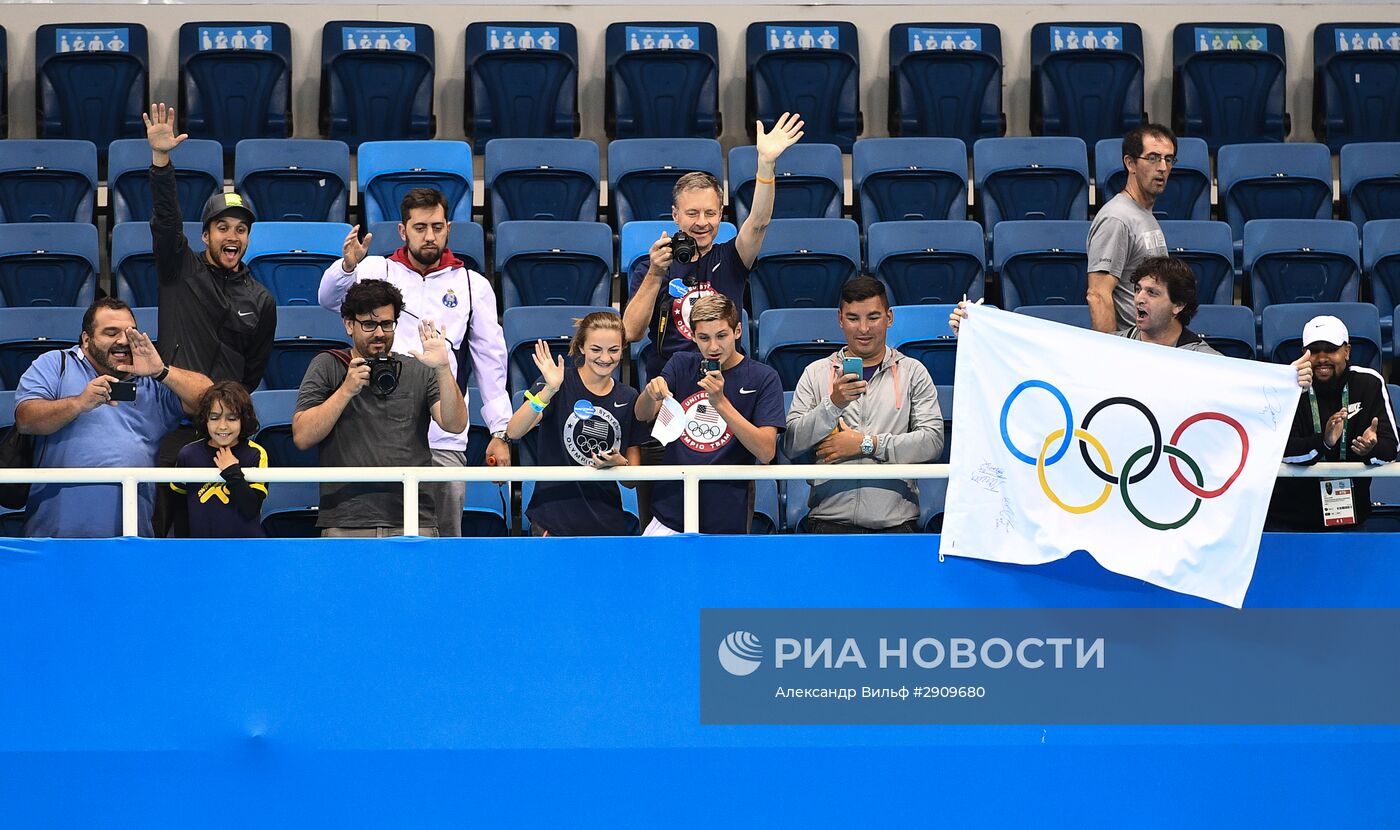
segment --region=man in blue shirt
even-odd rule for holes
[[[35,435],[35,467],[142,467],[154,465],[161,438],[194,410],[209,381],[204,375],[165,364],[148,336],[138,331],[129,305],[113,297],[96,301],[85,312],[79,346],[43,353],[22,376],[16,396],[16,426],[22,434]],[[107,537],[121,534],[120,488],[115,485],[44,484],[32,486],[26,510],[26,537]],[[152,485],[140,486],[140,534],[151,535]],[[117,380],[135,384],[135,400],[127,398]]]

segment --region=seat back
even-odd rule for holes
[[[1075,137],[1011,137],[979,140],[973,146],[973,168],[977,201],[982,213],[984,228],[990,233],[998,222],[1005,220],[1085,220],[1088,216],[1089,179],[1087,149],[1083,140]]]
[[[297,390],[312,360],[323,351],[348,348],[352,342],[346,333],[341,315],[315,305],[279,306],[275,337],[263,380],[269,390]]]
[[[318,466],[319,462],[319,445],[304,450],[298,449],[291,439],[291,423],[298,394],[296,385],[283,388],[262,389],[252,392],[252,401],[261,427],[253,439],[267,450],[269,468]],[[281,483],[271,486],[263,510],[265,516],[273,511],[291,508],[315,507],[318,503],[317,485],[313,482],[308,485],[300,483]]]
[[[115,223],[149,222],[153,211],[153,197],[149,180],[151,152],[146,139],[118,139],[109,146],[107,174],[109,203]],[[217,141],[191,138],[181,143],[169,156],[174,167],[181,216],[186,219],[199,221],[206,201],[216,192],[222,192],[224,180],[224,150]]]
[[[979,139],[1004,135],[1006,122],[1003,110],[1001,37],[999,27],[989,23],[902,23],[892,26],[889,36],[889,135],[894,136],[935,136],[957,138],[968,144]]]
[[[597,143],[586,139],[512,139],[493,140],[485,153],[485,175],[486,197],[492,228],[502,222],[515,220],[596,221],[598,215],[600,162]]]
[[[95,144],[100,155],[105,153],[112,139],[145,136],[142,114],[148,110],[148,62],[146,27],[135,23],[63,24],[39,25],[35,37],[35,66],[38,137],[88,140]]]
[[[775,164],[775,197],[772,215],[774,219],[815,218],[837,219],[841,217],[844,203],[844,171],[840,149],[834,144],[798,144],[787,149]],[[737,225],[742,226],[749,212],[757,175],[757,151],[753,145],[732,148],[729,154],[729,199]]]
[[[1023,305],[1014,309],[1015,313],[1085,329],[1092,329],[1092,323],[1088,306],[1083,304],[1067,305]]]
[[[0,308],[0,321],[3,338],[0,342],[0,380],[6,389],[16,389],[23,374],[38,356],[48,351],[70,347],[77,344],[85,308],[60,306],[35,308],[19,307]]]
[[[234,184],[237,191],[251,199],[259,221],[324,222],[344,222],[347,218],[350,185],[349,148],[344,141],[308,139],[247,139],[238,143],[235,152]]]
[[[1286,59],[1284,33],[1279,25],[1260,23],[1182,23],[1175,26],[1173,38],[1173,128],[1176,134],[1204,138],[1212,153],[1224,145],[1251,142],[1283,142],[1290,128],[1286,110]]]
[[[1275,304],[1264,309],[1262,321],[1263,359],[1276,363],[1290,363],[1303,353],[1302,331],[1307,322],[1317,316],[1328,315],[1338,317],[1347,327],[1351,348],[1350,365],[1369,367],[1379,373],[1382,366],[1379,315],[1375,306],[1370,303],[1340,302]]]
[[[1031,30],[1031,133],[1038,135],[1077,136],[1092,148],[1100,139],[1118,137],[1144,122],[1144,74],[1142,37],[1139,25],[1123,21],[1038,23]]]
[[[122,222],[113,227],[111,237],[110,261],[115,295],[134,307],[157,306],[159,301],[159,282],[153,252],[152,232],[149,222]],[[201,255],[205,247],[202,237],[202,225],[198,222],[183,222],[183,229],[190,248],[197,255]]]
[[[976,222],[963,221],[878,222],[870,226],[867,235],[869,271],[888,286],[891,304],[900,305],[956,303],[965,296],[974,302],[984,297],[985,248],[981,228]]]
[[[1244,245],[1244,270],[1250,280],[1251,304],[1257,313],[1269,305],[1279,303],[1355,302],[1359,297],[1361,266],[1359,235],[1353,223],[1337,220],[1281,220],[1255,220],[1245,224]]]
[[[608,145],[608,183],[609,204],[617,228],[635,220],[670,220],[673,200],[672,191],[677,179],[688,172],[699,171],[708,173],[722,183],[724,179],[724,158],[719,142],[710,138],[641,138],[613,140]]]
[[[253,277],[267,287],[279,306],[300,305],[317,305],[318,290],[323,273],[330,264],[341,257],[345,238],[352,228],[349,224],[329,222],[259,222],[253,225],[245,258]]]
[[[1236,239],[1240,239],[1245,222],[1258,219],[1330,219],[1332,214],[1332,171],[1330,153],[1323,144],[1290,143],[1275,145],[1260,144],[1223,146],[1218,153],[1218,188],[1223,217],[1230,225]]]
[[[1011,309],[1024,305],[1079,305],[1087,295],[1087,258],[1086,241],[1090,223],[1073,221],[1013,221],[999,224],[993,242],[993,268],[997,272],[1004,306]]]
[[[1159,223],[1164,235],[1169,255],[1185,262],[1191,267],[1197,278],[1198,301],[1202,304],[1233,304],[1235,284],[1233,239],[1228,224],[1215,221],[1189,221],[1165,220]]]
[[[717,138],[720,132],[718,51],[716,29],[712,22],[616,22],[606,29],[605,118],[609,138]]]
[[[920,361],[929,372],[935,384],[954,384],[956,364],[956,338],[949,325],[949,317],[955,305],[893,306],[893,321],[887,334],[887,342],[905,355]]]
[[[793,390],[802,374],[812,362],[826,357],[845,344],[845,336],[840,328],[837,310],[824,308],[775,308],[764,311],[759,317],[757,359],[775,370],[782,381],[784,390]]]
[[[231,154],[238,142],[247,138],[289,138],[292,131],[291,92],[292,42],[288,24],[277,22],[228,22],[194,21],[182,24],[179,31],[179,87],[178,112],[183,130],[192,137],[217,141],[223,152]]]
[[[1385,219],[1368,222],[1363,230],[1362,245],[1364,271],[1367,277],[1375,304],[1385,318],[1400,301],[1400,219]]]
[[[478,149],[494,138],[574,138],[578,133],[578,47],[575,26],[562,22],[492,22],[473,22],[466,27],[465,132],[472,137]]]
[[[443,140],[426,141],[370,141],[362,143],[357,153],[357,178],[364,223],[398,222],[401,217],[400,205],[407,192],[416,188],[432,188],[441,192],[448,204],[448,220],[455,223],[472,221],[473,183],[472,149],[466,142]]]
[[[1194,137],[1177,137],[1177,162],[1170,172],[1166,186],[1153,205],[1152,213],[1159,220],[1185,220],[1204,221],[1210,219],[1212,178],[1209,151],[1204,140]],[[1098,205],[1103,206],[1126,186],[1127,174],[1123,160],[1122,137],[1101,139],[1097,144],[1094,152],[1095,178]]]
[[[1232,305],[1200,305],[1189,324],[1190,329],[1204,338],[1208,344],[1224,355],[1244,359],[1255,359],[1257,344],[1255,320],[1253,313],[1248,307]]]
[[[961,220],[966,218],[968,165],[966,146],[959,138],[866,138],[855,143],[852,153],[852,181],[855,209],[864,233],[875,222],[919,220]]]
[[[4,27],[0,25],[0,140],[8,137],[8,60],[7,35]]]
[[[485,254],[485,239],[483,226],[473,221],[457,221],[452,223],[448,248],[472,270],[484,275],[488,272]],[[367,255],[388,257],[405,244],[398,231],[399,221],[374,222],[368,229],[371,235]]]
[[[15,140],[0,141],[0,223],[27,222],[93,222],[98,180],[97,148],[92,142],[84,140]]]
[[[526,390],[539,378],[539,372],[532,358],[536,340],[545,340],[555,358],[563,356],[567,362],[568,346],[574,332],[574,321],[596,311],[617,313],[612,308],[601,306],[567,306],[551,305],[507,307],[502,317],[502,328],[507,350],[508,386],[512,392]]]
[[[1360,227],[1375,219],[1400,219],[1400,142],[1377,142],[1373,143],[1349,143],[1340,150],[1340,186],[1343,207],[1346,215]]]
[[[354,147],[369,140],[412,140],[433,138],[436,132],[433,105],[435,49],[432,27],[424,24],[372,21],[329,20],[322,29],[321,88],[321,133]]]
[[[501,286],[503,307],[543,305],[581,306],[585,305],[604,306],[611,301],[612,276],[614,272],[611,228],[602,222],[565,222],[509,221],[497,226],[495,241],[495,272]]]
[[[0,225],[0,296],[5,306],[88,306],[94,298],[99,262],[97,227],[89,223],[48,222],[42,223]]]
[[[765,130],[770,130],[783,112],[800,112],[805,121],[803,142],[836,144],[844,154],[849,151],[861,130],[858,35],[854,24],[840,21],[763,21],[750,24],[747,30],[747,124],[762,121]]]
[[[1385,141],[1400,135],[1400,23],[1323,23],[1314,28],[1314,74],[1313,127],[1316,138],[1335,153],[1351,142]]]
[[[769,308],[834,308],[838,307],[841,285],[858,275],[861,260],[858,225],[849,219],[784,219],[771,222],[759,254],[752,267],[749,280],[751,311],[759,316]]]

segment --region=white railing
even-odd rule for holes
[[[404,534],[417,536],[419,529],[417,502],[420,483],[451,481],[569,481],[585,479],[627,481],[683,480],[684,533],[699,533],[699,483],[709,480],[775,480],[814,479],[826,480],[947,478],[951,466],[946,464],[859,464],[813,465],[778,464],[774,465],[630,466],[601,471],[575,466],[531,467],[418,467],[365,469],[341,467],[292,467],[243,470],[248,480],[271,483],[319,482],[402,482],[404,501]],[[19,483],[121,484],[122,530],[124,536],[138,536],[138,484],[178,482],[202,483],[223,481],[217,470],[184,468],[0,468],[0,484]],[[1279,477],[1400,477],[1400,463],[1372,466],[1359,463],[1326,462],[1310,466],[1280,465]]]

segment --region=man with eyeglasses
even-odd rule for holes
[[[340,308],[352,349],[318,354],[312,361],[301,384],[292,423],[293,443],[303,451],[319,444],[321,465],[373,469],[432,465],[428,434],[430,420],[448,434],[459,434],[468,427],[466,401],[453,391],[456,387],[449,344],[433,320],[420,320],[416,329],[421,351],[409,351],[407,360],[392,351],[404,299],[398,288],[382,280],[363,280],[348,288]],[[321,483],[318,525],[325,537],[379,537],[404,535],[402,483],[396,482]],[[439,536],[432,492],[422,491],[419,502],[420,536]]]
[[[1152,211],[1155,202],[1164,190],[1176,157],[1177,141],[1168,127],[1158,124],[1144,124],[1127,133],[1122,142],[1123,163],[1127,172],[1127,182],[1125,188],[1099,210],[1091,226],[1087,239],[1088,279],[1087,301],[1094,330],[1110,333],[1128,328],[1136,324],[1135,291],[1131,277],[1143,260],[1168,255],[1164,236]]]

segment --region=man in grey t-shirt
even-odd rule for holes
[[[1152,209],[1165,187],[1176,158],[1177,141],[1169,128],[1156,124],[1145,124],[1129,132],[1123,139],[1123,162],[1128,175],[1125,188],[1099,210],[1091,226],[1087,241],[1088,263],[1088,283],[1087,300],[1094,330],[1110,333],[1133,325],[1136,314],[1131,276],[1143,259],[1167,255],[1164,237]]]
[[[292,425],[294,445],[303,450],[319,444],[321,465],[365,468],[433,465],[427,437],[429,417],[448,433],[461,433],[468,426],[468,413],[461,395],[440,395],[440,389],[455,389],[452,354],[444,337],[431,320],[422,320],[419,329],[423,352],[410,352],[408,358],[392,354],[395,327],[404,302],[400,289],[382,280],[363,280],[348,289],[340,310],[353,347],[347,352],[328,352],[315,356],[301,384]],[[323,536],[394,536],[403,534],[403,496],[400,482],[322,483],[318,521]],[[421,494],[419,506],[420,535],[438,536],[431,497]]]

